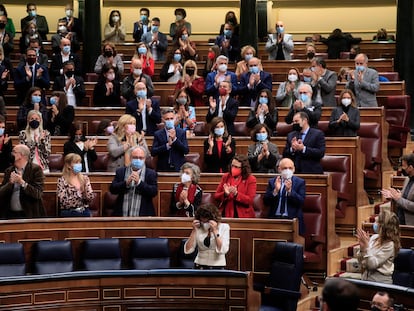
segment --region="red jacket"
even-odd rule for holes
[[[256,189],[257,185],[255,176],[251,175],[248,176],[247,179],[243,179],[240,181],[235,180],[229,173],[225,173],[223,176],[214,196],[214,197],[219,203],[219,207],[221,214],[225,217],[229,217],[233,218],[236,216],[234,212],[236,209],[238,218],[255,218],[255,214],[254,210],[253,205],[254,198],[256,194]],[[232,193],[228,196],[224,196],[224,190],[223,185],[226,183],[237,186],[237,195],[235,198]]]
[[[186,91],[189,95],[191,99],[191,105],[196,107],[197,106],[206,106],[206,105],[203,100],[204,91],[205,87],[205,82],[203,77],[198,77],[193,81],[191,86],[190,88],[186,88]],[[175,91],[184,87],[184,82],[180,79],[177,83],[175,87]]]

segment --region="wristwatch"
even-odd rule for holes
[[[216,238],[220,237],[220,234],[216,234]]]

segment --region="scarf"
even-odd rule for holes
[[[123,217],[131,216],[135,217],[140,215],[141,200],[142,198],[141,194],[137,191],[136,186],[128,188],[124,196],[123,205]],[[145,164],[141,169],[139,173],[141,182],[145,182],[145,175],[146,169]],[[125,175],[124,180],[126,181],[132,173],[132,169],[131,166],[128,166],[125,171]]]

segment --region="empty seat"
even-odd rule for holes
[[[250,129],[246,127],[246,123],[241,121],[235,121],[234,123],[233,121],[234,127],[234,136],[249,136],[250,130]]]
[[[201,169],[202,169],[203,163],[201,161],[200,154],[198,153],[189,153],[185,155],[185,161],[188,162],[192,163],[196,165]]]
[[[410,249],[400,249],[398,254],[395,258],[394,263],[393,284],[408,287],[414,287],[414,251]]]
[[[109,156],[107,152],[98,152],[97,154],[97,158],[92,164],[92,170],[96,172],[106,172],[108,164]]]
[[[358,135],[361,139],[361,149],[365,156],[365,160],[364,175],[365,179],[377,180],[380,185],[381,175],[382,151],[382,138],[381,125],[377,123],[371,122],[361,122],[360,127],[358,131]]]
[[[73,259],[71,241],[39,241],[33,245],[33,274],[46,274],[55,273],[70,272],[74,270],[74,264]]]
[[[194,266],[194,261],[197,254],[198,253],[197,248],[190,254],[185,254],[184,249],[185,244],[187,240],[188,239],[185,239],[181,240],[179,252],[178,257],[178,266],[181,268],[192,269]]]
[[[113,213],[116,207],[117,200],[118,196],[117,194],[112,194],[111,192],[107,191],[104,195],[103,208],[103,212],[102,210],[103,216],[112,216]]]
[[[168,240],[167,238],[138,238],[131,241],[131,253],[132,265],[133,269],[165,269],[170,268],[170,256]]]
[[[3,277],[14,276],[18,276],[25,275],[26,269],[25,256],[23,246],[21,243],[0,243],[0,276]]]
[[[114,239],[109,239],[105,239],[85,240],[83,244],[83,251],[81,260],[81,264],[82,268],[89,271],[102,270],[121,270],[121,257],[120,244],[119,239],[113,238]]]
[[[50,154],[48,158],[49,162],[49,168],[50,172],[58,172],[62,171],[64,164],[64,155],[60,153],[61,154]]]

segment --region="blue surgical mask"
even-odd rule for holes
[[[81,172],[82,170],[82,164],[80,163],[76,163],[74,164],[73,164],[72,168],[74,173],[77,174]]]
[[[188,35],[184,34],[181,36],[181,38],[184,42],[185,41],[188,39]]]
[[[177,53],[175,54],[174,55],[174,61],[179,62],[181,59],[181,54]]]
[[[246,54],[244,58],[247,63],[253,56],[253,54]]]
[[[187,102],[187,98],[183,97],[179,97],[181,98],[177,98],[177,100],[176,100],[178,104],[183,105],[185,105]]]
[[[56,97],[51,97],[49,101],[51,105],[56,105],[57,101]]]
[[[138,49],[138,53],[141,54],[146,54],[147,52],[147,51],[146,47],[139,47]]]
[[[131,161],[131,165],[133,169],[140,170],[143,166],[145,162],[144,160],[140,159],[134,159],[134,157]]]
[[[215,135],[218,136],[222,136],[224,133],[224,127],[222,128],[215,128],[214,131]]]
[[[310,77],[304,76],[303,78],[304,82],[307,82],[308,83],[312,81],[312,78]]]
[[[4,128],[0,128],[0,136],[3,136],[4,135],[5,129]]]
[[[174,120],[165,120],[165,123],[164,121],[166,129],[173,129],[175,127]]]
[[[29,11],[29,16],[34,17],[38,16],[37,15],[37,14],[36,10],[33,10]]]
[[[145,15],[141,15],[140,18],[142,22],[146,22],[148,19],[149,18]]]
[[[155,26],[155,25],[151,27],[151,31],[154,33],[158,32],[159,28],[159,26]]]
[[[249,66],[249,70],[252,74],[256,74],[260,72],[258,71],[260,71],[258,66],[251,66],[250,68]]]
[[[32,99],[32,103],[40,103],[41,101],[41,96],[34,95],[30,98]]]
[[[355,67],[356,69],[356,71],[364,71],[365,70],[365,66],[360,65]]]
[[[259,97],[259,103],[262,104],[268,104],[268,98],[266,97]]]
[[[266,140],[268,136],[267,133],[256,133],[256,139],[260,142],[262,142]]]
[[[67,45],[69,46],[64,46],[63,49],[62,48],[64,54],[69,54],[71,51],[71,46]]]
[[[309,98],[310,97],[306,94],[300,94],[300,100],[303,102],[307,102]]]
[[[223,31],[223,34],[227,37],[231,37],[232,35],[232,30],[226,29]]]
[[[147,91],[145,90],[138,90],[136,94],[137,97],[140,98],[146,98],[147,94]]]
[[[279,32],[279,34],[284,32],[284,27],[276,27],[277,31],[278,34]]]
[[[377,222],[376,221],[373,225],[373,231],[376,233],[380,232],[379,231],[379,226]]]

